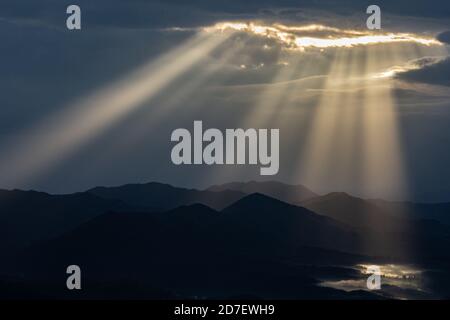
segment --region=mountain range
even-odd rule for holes
[[[202,190],[180,188],[156,182],[115,187],[99,187],[71,195],[51,195],[43,192],[13,190],[0,192],[0,251],[3,262],[0,266],[0,289],[25,288],[14,293],[19,296],[44,297],[75,297],[57,286],[65,280],[64,267],[75,263],[86,268],[85,278],[93,290],[74,298],[118,297],[140,298],[191,297],[199,296],[220,298],[247,295],[253,297],[276,298],[376,298],[380,296],[364,292],[345,293],[339,290],[317,286],[320,280],[340,274],[350,277],[357,277],[350,266],[366,262],[413,263],[430,268],[447,268],[450,260],[450,228],[447,224],[446,204],[414,204],[362,199],[343,193],[318,195],[304,187],[272,182],[231,183]],[[429,283],[440,283],[448,278],[440,276]],[[450,286],[444,286],[440,293],[446,295]],[[425,212],[433,213],[429,218]]]

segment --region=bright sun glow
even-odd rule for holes
[[[375,34],[367,31],[349,30],[342,29],[315,24],[311,25],[292,27],[279,24],[269,25],[259,25],[254,23],[234,22],[223,22],[210,27],[205,28],[206,31],[211,32],[218,31],[222,32],[229,30],[245,32],[277,40],[284,44],[291,49],[302,49],[310,47],[318,48],[341,47],[351,47],[361,45],[366,45],[388,43],[399,43],[401,42],[422,44],[427,46],[436,45],[441,45],[441,42],[435,39],[409,33],[395,33]],[[306,36],[299,33],[310,32],[326,31],[332,33],[324,37]]]

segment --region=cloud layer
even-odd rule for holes
[[[437,85],[450,86],[450,56],[442,59],[435,59],[435,63],[430,63],[430,58],[425,61],[422,60],[422,64],[419,68],[399,73],[397,76],[399,79],[412,82],[416,82]]]

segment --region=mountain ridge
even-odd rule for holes
[[[239,191],[247,194],[258,193],[264,194],[268,196],[276,198],[285,202],[293,203],[294,202],[304,200],[318,195],[303,185],[292,185],[276,181],[249,181],[247,182],[232,182],[219,185],[213,185],[205,190],[218,191],[230,190]]]
[[[156,207],[164,210],[171,209],[182,205],[198,203],[202,203],[216,209],[221,209],[245,195],[245,194],[235,191],[217,192],[183,188],[157,182],[151,182],[140,184],[129,184],[113,187],[97,187],[87,190],[87,192],[106,199],[114,199],[121,200],[132,205]]]

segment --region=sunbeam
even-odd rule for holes
[[[134,150],[137,150],[144,141],[154,131],[158,124],[162,123],[169,117],[174,114],[178,114],[183,111],[194,114],[201,113],[197,108],[203,105],[203,101],[206,97],[202,95],[198,95],[198,91],[202,89],[214,75],[230,62],[231,58],[243,49],[239,47],[227,47],[222,52],[221,48],[216,48],[221,51],[219,56],[215,59],[203,63],[195,72],[195,76],[188,81],[182,78],[182,83],[175,83],[175,89],[171,86],[166,87],[161,93],[157,101],[148,108],[142,108],[142,114],[137,121],[134,121],[129,131],[117,140],[110,144],[110,148],[103,154],[99,155],[99,160],[111,157],[117,159],[117,157],[125,157]],[[190,106],[187,111],[187,106],[183,103],[190,100]]]
[[[20,185],[35,176],[41,174],[56,162],[63,160],[78,149],[85,143],[96,136],[140,105],[156,96],[159,92],[201,60],[210,52],[230,36],[200,33],[183,44],[118,81],[104,88],[66,108],[61,112],[51,117],[26,133],[24,141],[15,141],[13,150],[5,151],[0,159],[0,172],[4,185]]]
[[[392,96],[392,83],[369,78],[366,81],[364,93],[363,115],[364,139],[364,143],[363,162],[365,166],[364,173],[363,193],[369,194],[373,196],[379,196],[387,192],[400,198],[404,198],[404,193],[407,183],[405,180],[404,168],[402,158],[402,149],[399,141],[395,105]],[[374,54],[369,49],[367,55],[366,70],[369,75],[379,70],[378,64],[378,60],[385,58]]]
[[[305,153],[299,164],[300,175],[307,184],[316,181],[320,181],[327,180],[329,184],[332,184],[332,176],[326,177],[331,169],[335,170],[334,165],[335,154],[333,156],[332,146],[335,138],[334,133],[338,128],[336,127],[342,111],[343,103],[342,97],[343,93],[342,81],[348,80],[349,51],[346,49],[338,49],[335,55],[317,106],[313,114],[311,130],[308,134],[308,139],[305,145]],[[356,86],[351,81],[345,83],[345,90],[352,90],[351,85]],[[346,152],[344,149],[339,151]]]

